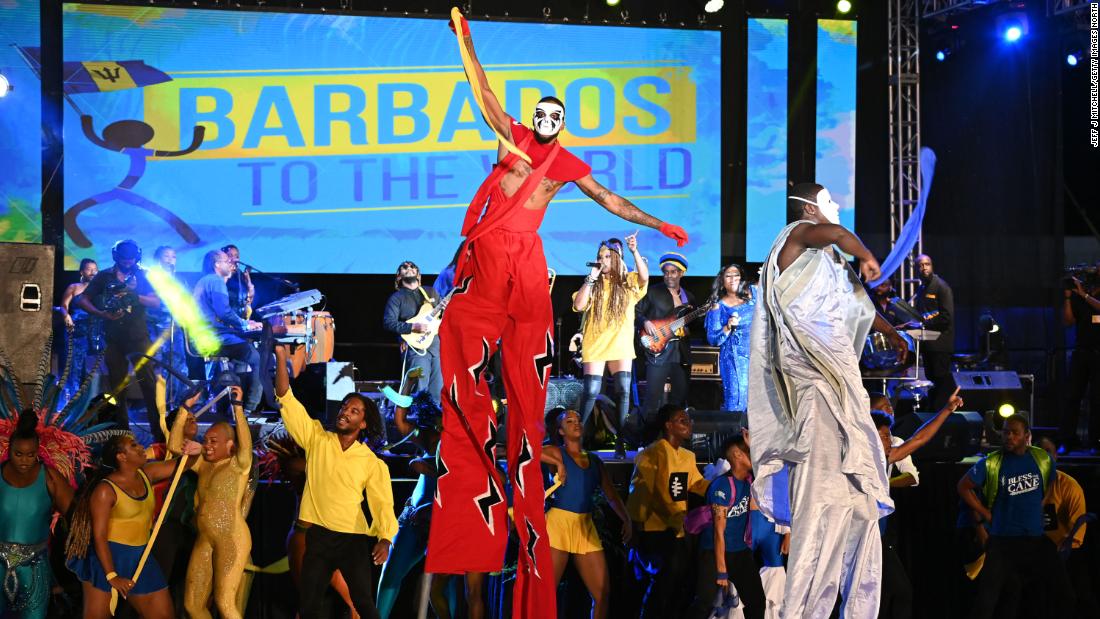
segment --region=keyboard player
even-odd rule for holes
[[[262,396],[262,385],[259,379],[260,355],[247,337],[246,333],[262,329],[262,323],[241,318],[231,307],[226,283],[233,271],[233,265],[226,253],[216,249],[205,254],[202,267],[203,276],[196,283],[193,293],[198,307],[217,335],[220,345],[217,355],[247,364],[251,370],[245,377],[245,398],[244,407],[247,414],[255,413]]]

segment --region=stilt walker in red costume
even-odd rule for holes
[[[437,467],[439,476],[427,554],[426,571],[437,573],[495,572],[501,570],[508,530],[504,484],[492,460],[496,420],[484,374],[499,341],[502,348],[503,378],[508,400],[507,467],[513,487],[514,518],[520,546],[512,616],[518,618],[556,618],[553,572],[544,520],[544,492],[538,461],[545,430],[543,420],[547,381],[553,357],[552,314],[543,249],[537,231],[551,199],[566,182],[573,182],[590,198],[622,219],[653,228],[684,246],[689,237],[680,227],[659,221],[594,181],[586,164],[560,146],[557,137],[564,124],[565,106],[556,98],[544,97],[533,113],[534,132],[508,116],[495,97],[474,51],[468,23],[453,9],[452,29],[459,28],[465,70],[485,119],[499,136],[498,164],[482,184],[468,209],[461,233],[467,238],[456,267],[455,290],[446,311],[440,332],[444,423]]]

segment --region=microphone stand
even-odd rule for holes
[[[260,270],[253,266],[238,260],[238,265],[248,269],[249,273],[258,275],[285,287],[294,292],[298,292],[301,286],[297,283],[277,276]]]

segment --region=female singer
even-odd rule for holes
[[[649,274],[645,260],[638,253],[636,235],[626,236],[626,247],[631,251],[636,268],[636,272],[629,272],[625,266],[622,241],[613,238],[601,243],[597,255],[597,262],[579,290],[573,295],[573,310],[584,313],[583,322],[582,357],[584,377],[584,388],[579,405],[582,427],[586,424],[601,390],[605,365],[611,371],[615,384],[618,412],[616,455],[625,459],[625,448],[622,438],[622,426],[630,406],[632,362],[635,356],[633,342],[634,307],[646,293]]]
[[[723,411],[743,411],[747,410],[749,339],[750,327],[755,309],[757,296],[750,285],[744,280],[742,266],[731,263],[720,270],[712,285],[712,296],[719,297],[719,302],[706,314],[705,323],[708,341],[711,345],[719,347],[719,362],[724,391]]]

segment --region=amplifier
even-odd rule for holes
[[[719,357],[719,348],[711,346],[693,346],[691,349],[691,376],[693,379],[698,378],[720,378]]]
[[[980,451],[984,427],[984,422],[981,414],[973,412],[956,411],[949,416],[938,433],[924,446],[913,453],[914,460],[931,460],[945,462],[957,462]],[[899,418],[892,429],[894,435],[904,438],[909,438],[923,424],[935,417],[934,413],[917,412]]]

